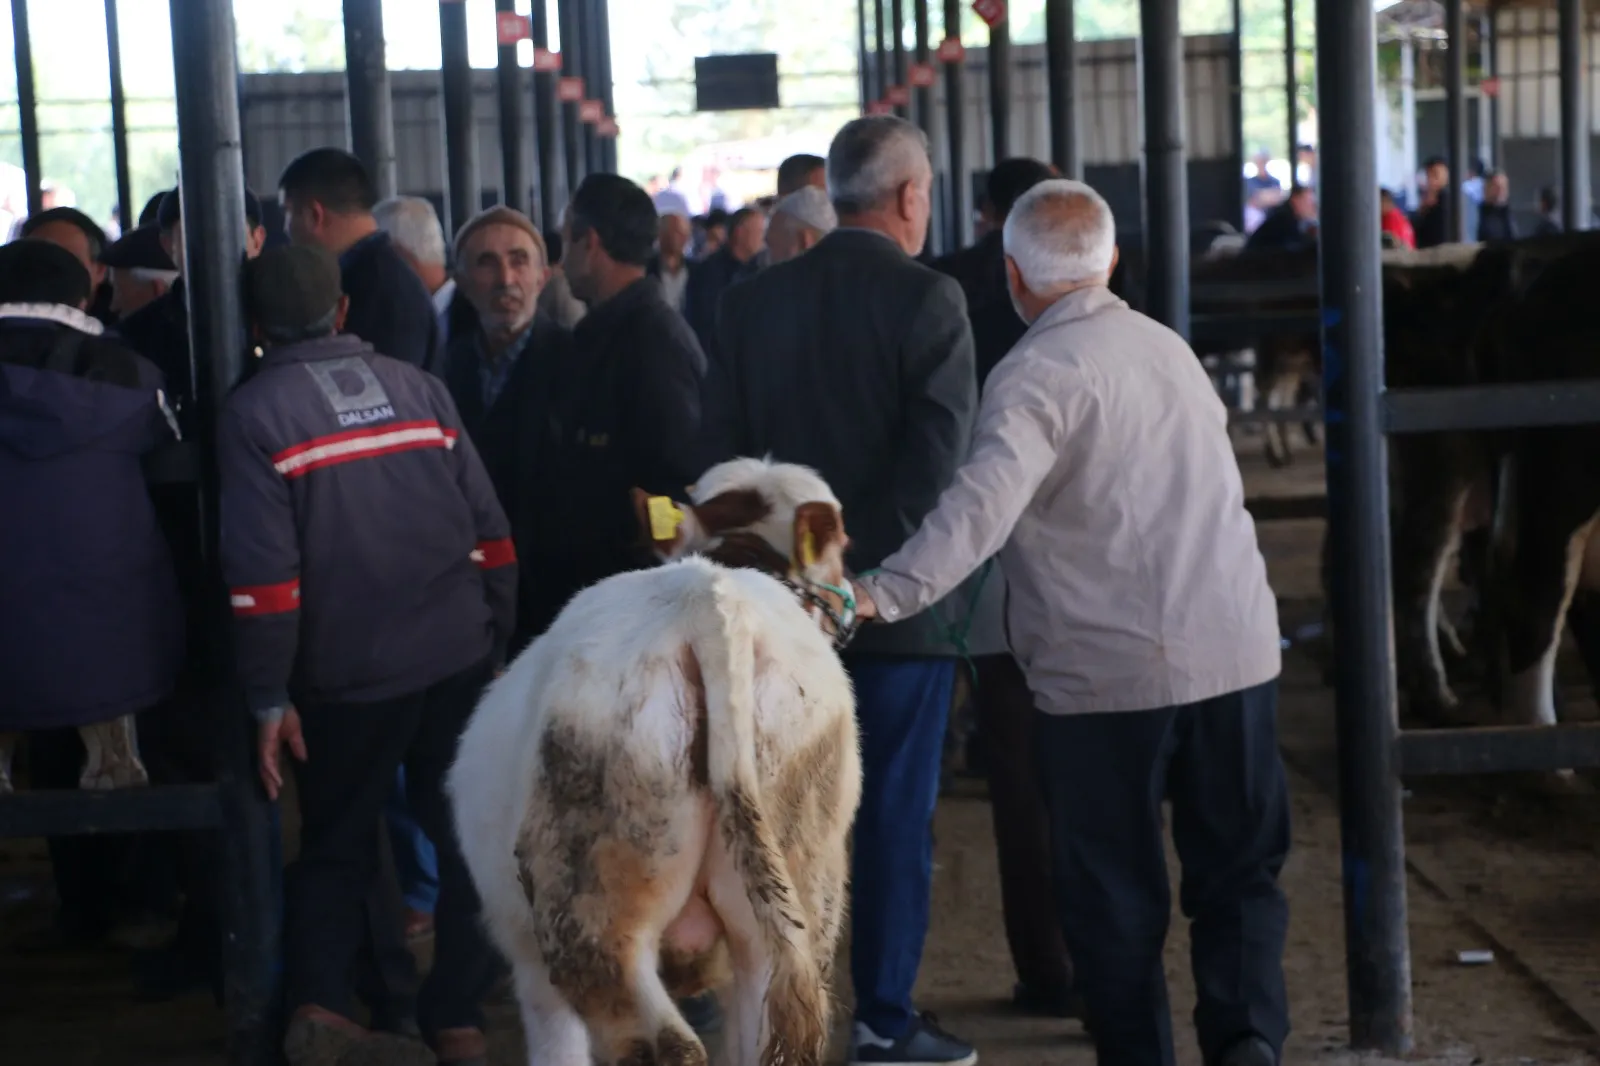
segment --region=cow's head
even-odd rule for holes
[[[758,569],[780,579],[796,591],[805,606],[841,647],[849,642],[857,626],[855,597],[845,572],[844,553],[848,543],[839,502],[827,484],[810,468],[758,459],[737,459],[714,466],[688,489],[686,502],[634,490],[636,508],[644,533],[656,555],[665,562],[693,554],[730,566]]]

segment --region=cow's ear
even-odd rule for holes
[[[796,510],[794,520],[794,549],[793,566],[803,571],[825,557],[830,547],[836,544],[842,548],[846,540],[842,518],[837,507],[833,503],[819,501],[802,504]]]
[[[671,559],[681,553],[698,527],[691,507],[680,505],[669,497],[652,495],[636,487],[633,491],[635,511],[645,538],[655,552],[663,558]]]

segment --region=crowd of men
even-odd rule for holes
[[[1288,848],[1288,804],[1274,740],[1278,625],[1218,398],[1187,345],[1110,293],[1116,227],[1103,198],[1035,159],[1003,160],[989,176],[978,244],[938,261],[926,254],[933,179],[925,135],[902,119],[872,116],[845,125],[827,153],[786,161],[771,210],[738,211],[697,259],[691,222],[617,174],[587,176],[550,234],[508,206],[483,211],[447,240],[426,200],[379,200],[361,163],[337,148],[309,151],[284,170],[277,191],[290,244],[265,251],[253,197],[243,281],[254,357],[218,417],[223,562],[239,673],[257,726],[261,784],[276,798],[293,776],[301,822],[299,855],[286,872],[284,958],[290,1061],[323,1062],[355,1042],[391,1041],[394,1062],[486,1063],[483,1003],[504,971],[483,936],[440,782],[481,688],[587,585],[654,562],[639,542],[632,490],[678,497],[714,462],[763,453],[816,468],[842,500],[864,609],[879,616],[846,653],[863,733],[864,799],[855,825],[852,896],[853,1063],[971,1066],[978,1053],[913,1004],[929,909],[941,755],[960,657],[976,662],[1018,1010],[1086,1020],[1103,1064],[1171,1064],[1173,1052],[1161,956],[1169,906],[1160,803],[1171,795],[1200,997],[1196,1020],[1208,1064],[1276,1066],[1288,1025],[1281,961],[1287,913],[1276,879]],[[36,730],[33,769],[67,777],[72,725],[138,711],[153,781],[199,780],[211,773],[196,649],[210,646],[203,601],[193,493],[145,487],[141,458],[192,428],[181,202],[171,191],[118,243],[104,248],[74,218],[42,219],[0,254],[0,489],[23,505],[0,539],[13,564],[0,579],[0,620],[28,622],[0,643],[0,671],[37,658],[32,689],[0,692],[0,729]],[[196,838],[176,863],[184,908],[178,941],[145,957],[144,992],[170,996],[220,975],[216,864]],[[64,922],[101,937],[115,918],[73,874],[56,843]],[[76,600],[36,584],[95,560],[94,587]],[[84,619],[138,610],[142,645]],[[432,933],[435,960],[422,986],[406,938]],[[101,321],[90,304],[106,270],[114,293]],[[713,1003],[681,1005],[702,1028],[715,1020]]]

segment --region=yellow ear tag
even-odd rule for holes
[[[808,528],[802,531],[798,546],[800,561],[802,566],[808,567],[814,564],[817,559],[815,537],[812,531]]]
[[[658,542],[670,542],[676,538],[677,532],[685,517],[684,512],[673,503],[670,498],[663,496],[649,497],[647,505],[652,539]]]

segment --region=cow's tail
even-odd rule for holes
[[[750,617],[729,575],[719,572],[712,576],[689,642],[700,667],[705,691],[708,783],[718,805],[720,834],[741,876],[772,966],[772,981],[768,994],[768,1017],[772,1025],[762,1066],[818,1063],[826,1044],[826,995],[797,891],[764,806],[756,760],[754,636]]]

